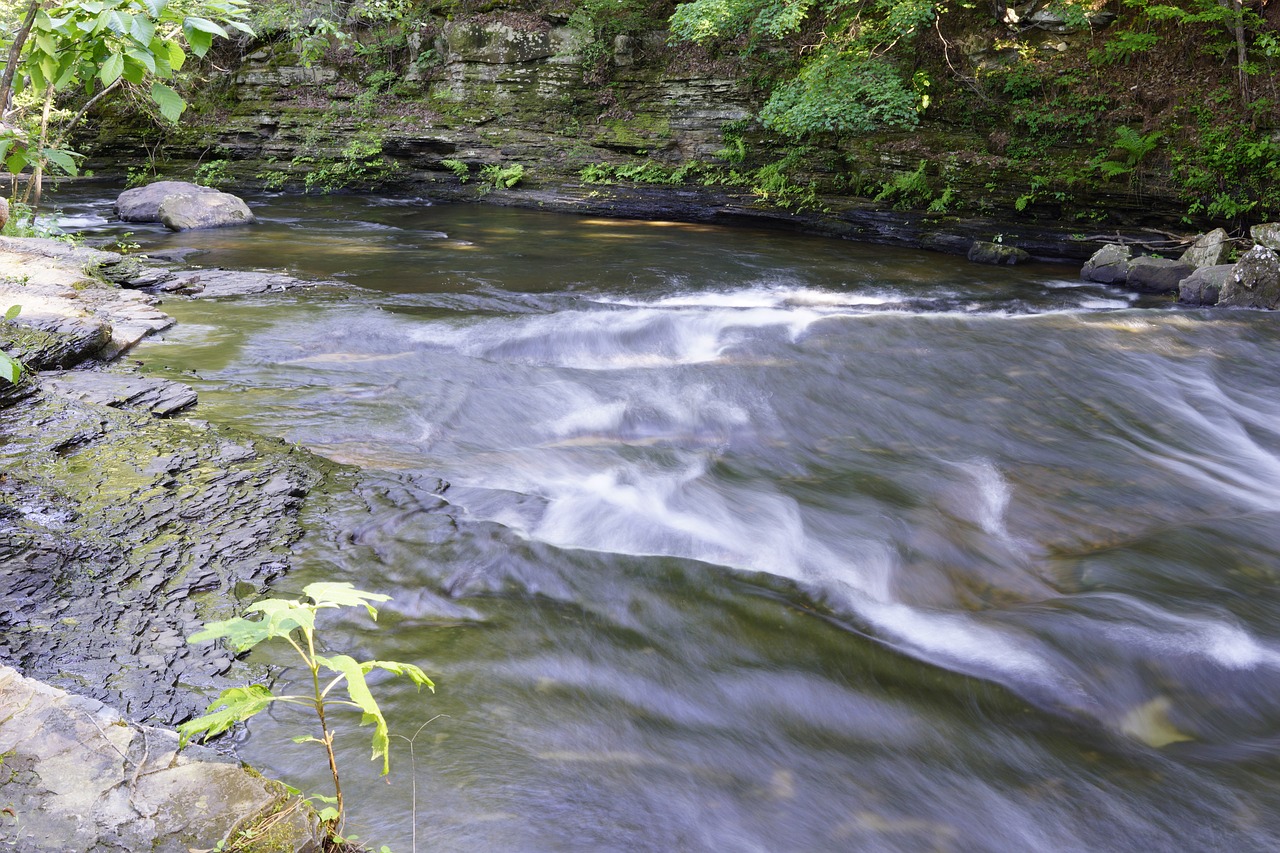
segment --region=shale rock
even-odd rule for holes
[[[1275,251],[1259,244],[1248,251],[1237,263],[1232,274],[1224,284],[1218,304],[1225,306],[1260,308],[1271,310],[1280,308],[1280,259]]]
[[[121,221],[134,222],[160,222],[159,206],[167,197],[180,194],[212,194],[220,192],[215,189],[181,181],[160,181],[142,187],[126,190],[119,195],[115,203],[116,214]]]
[[[1132,253],[1128,246],[1112,244],[1100,249],[1085,263],[1080,275],[1083,279],[1106,284],[1117,284],[1124,283],[1128,276]]]
[[[249,224],[256,222],[256,218],[242,199],[231,194],[219,192],[204,192],[200,193],[183,193],[167,196],[159,205],[159,219],[169,230],[180,231],[214,228]]]
[[[1130,260],[1126,284],[1128,288],[1139,292],[1161,294],[1178,293],[1179,283],[1195,271],[1195,267],[1177,260],[1145,256]]]
[[[41,373],[39,380],[42,386],[58,395],[114,408],[145,411],[160,417],[168,417],[197,403],[197,394],[193,389],[181,383],[161,378],[101,371],[52,371]]]
[[[1235,270],[1234,263],[1200,267],[1179,283],[1179,292],[1178,301],[1184,304],[1195,305],[1217,305],[1222,289]]]
[[[1180,256],[1179,261],[1197,268],[1224,264],[1227,259],[1230,249],[1229,237],[1224,229],[1219,228],[1205,234],[1200,235],[1191,246]]]
[[[321,475],[320,462],[277,441],[238,435],[192,421],[166,420],[59,396],[45,391],[15,403],[0,421],[0,590],[0,661],[50,684],[103,701],[136,721],[172,724],[201,711],[211,695],[232,684],[222,677],[235,663],[231,652],[214,644],[191,646],[185,640],[206,621],[230,617],[286,570],[291,544],[301,533],[296,516],[305,495]]]
[[[1014,246],[985,241],[975,241],[967,253],[967,257],[970,262],[994,265],[1014,265],[1030,260],[1030,254],[1024,250]]]

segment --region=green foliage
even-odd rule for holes
[[[471,179],[470,168],[465,162],[454,159],[445,159],[441,161],[441,165],[447,169],[462,183],[466,183]]]
[[[334,732],[328,716],[339,708],[351,708],[361,713],[361,725],[373,725],[372,760],[382,759],[382,775],[389,773],[389,736],[387,723],[366,679],[374,669],[409,678],[415,685],[435,690],[432,680],[416,665],[392,661],[371,660],[360,662],[345,654],[321,654],[317,651],[316,620],[320,610],[348,607],[364,608],[372,619],[378,618],[374,603],[388,600],[389,596],[357,590],[350,583],[313,583],[303,588],[303,600],[267,599],[251,605],[244,616],[209,624],[188,640],[193,643],[221,640],[239,654],[271,640],[282,640],[294,649],[310,675],[308,692],[301,694],[278,694],[262,684],[227,689],[206,708],[206,713],[177,727],[184,742],[216,736],[278,703],[310,709],[316,716],[320,733],[295,737],[295,742],[320,744],[325,748],[334,783],[336,809],[321,815],[339,829],[344,815],[341,782],[333,745]],[[346,700],[330,696],[339,685],[345,690]]]
[[[1174,172],[1181,182],[1181,189],[1190,214],[1233,220],[1249,214],[1253,219],[1265,219],[1280,215],[1280,184],[1273,179],[1280,167],[1280,144],[1265,131],[1257,131],[1242,123],[1220,122],[1208,110],[1197,108],[1199,127],[1193,144],[1174,147],[1171,151]]]
[[[189,51],[199,57],[208,52],[215,37],[228,37],[230,29],[253,35],[243,20],[248,0],[192,0],[178,4],[156,0],[66,0],[57,4],[34,1],[29,6],[31,28],[24,36],[20,28],[11,41],[5,72],[10,91],[0,93],[0,99],[12,98],[14,107],[0,131],[0,163],[14,176],[31,167],[37,200],[42,176],[48,165],[72,175],[78,171],[77,155],[61,143],[85,113],[84,109],[74,113],[54,109],[55,96],[79,89],[91,102],[125,86],[146,93],[165,120],[176,123],[187,105],[170,83],[185,63]]]
[[[1127,175],[1131,181],[1136,180],[1138,167],[1147,156],[1156,149],[1160,140],[1164,136],[1163,132],[1157,131],[1143,135],[1126,125],[1115,129],[1116,137],[1114,145],[1120,152],[1119,157],[1096,158],[1090,162],[1090,168],[1094,169],[1108,179]]]
[[[22,363],[0,350],[0,379],[10,384],[16,384],[21,379],[24,369]],[[7,323],[17,317],[21,310],[21,306],[15,305],[8,308],[3,314],[3,318],[0,322]]]
[[[673,38],[703,44],[734,39],[749,33],[753,45],[799,33],[819,21],[824,33],[817,46],[800,53],[793,73],[786,73],[776,80],[759,120],[767,127],[794,138],[823,133],[858,134],[882,128],[913,128],[918,122],[918,113],[928,105],[928,77],[919,73],[906,80],[899,63],[915,62],[910,50],[911,40],[936,18],[935,0],[831,0],[821,3],[811,0],[692,0],[677,7],[669,20]]]
[[[204,163],[197,167],[195,174],[195,183],[209,187],[218,188],[231,185],[235,182],[235,177],[229,172],[227,160],[220,159]]]
[[[340,156],[334,159],[305,156],[295,157],[292,162],[294,166],[310,167],[304,179],[304,185],[307,192],[315,190],[325,194],[353,187],[372,187],[386,181],[400,170],[399,162],[384,156],[382,139],[366,136],[351,141],[341,152]]]
[[[788,162],[784,160],[762,166],[750,176],[751,191],[757,200],[799,213],[807,209],[821,209],[816,192],[816,184],[811,181],[805,185],[795,182],[786,172]]]
[[[898,173],[892,180],[884,183],[879,193],[874,197],[874,201],[892,201],[895,208],[908,208],[928,205],[934,198],[932,189],[926,176],[928,162],[922,159],[915,171]]]
[[[522,181],[524,174],[524,167],[520,164],[505,166],[498,164],[490,164],[483,167],[479,175],[479,179],[482,186],[482,192],[498,189],[509,189],[514,187]]]

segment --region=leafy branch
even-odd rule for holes
[[[334,785],[334,806],[321,810],[320,818],[340,833],[345,813],[338,761],[333,748],[335,731],[330,722],[332,709],[351,708],[361,712],[361,725],[373,725],[372,760],[382,759],[382,775],[390,772],[388,725],[365,678],[375,669],[407,677],[420,689],[423,685],[434,691],[433,681],[416,665],[392,661],[372,660],[360,662],[345,654],[322,655],[316,651],[316,615],[319,610],[362,605],[376,622],[377,611],[372,603],[389,600],[389,596],[357,590],[350,583],[313,583],[303,588],[303,600],[267,599],[251,605],[243,616],[209,624],[188,640],[194,643],[223,640],[239,654],[269,640],[282,639],[294,649],[310,674],[309,692],[298,694],[276,694],[267,685],[256,684],[224,690],[206,709],[206,713],[177,727],[184,744],[194,738],[206,740],[280,702],[313,710],[319,723],[319,736],[308,734],[293,739],[297,743],[317,743],[325,748]],[[331,696],[338,687],[342,687],[346,698]]]

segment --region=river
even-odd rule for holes
[[[340,278],[348,285],[216,301],[165,300],[178,326],[132,353],[147,372],[191,383],[201,396],[191,416],[287,439],[359,470],[311,508],[284,595],[315,579],[342,580],[392,596],[376,626],[356,615],[323,626],[332,648],[420,664],[438,683],[434,696],[391,679],[376,685],[396,739],[389,785],[368,760],[369,732],[346,719],[339,737],[353,833],[401,851],[1131,851],[1280,849],[1280,596],[1280,322],[1266,312],[1189,310],[1078,281],[1068,266],[976,267],[958,258],[773,232],[660,222],[615,221],[398,198],[277,196],[255,199],[259,226],[179,235],[129,225],[142,248],[199,247],[198,263]],[[252,721],[238,746],[245,760],[308,791],[326,792],[329,773],[315,744],[291,744],[301,719],[284,711]],[[100,236],[124,231],[104,220],[109,200],[67,204],[65,222]]]

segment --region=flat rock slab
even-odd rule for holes
[[[53,371],[41,373],[39,380],[42,386],[60,395],[115,408],[146,411],[159,417],[168,417],[197,403],[197,392],[184,384],[163,378],[98,371]]]
[[[234,761],[194,745],[178,752],[178,736],[172,731],[130,724],[100,702],[65,692],[24,677],[8,666],[0,666],[0,756],[4,757],[2,799],[7,811],[0,814],[0,849],[22,853],[38,851],[95,851],[99,853],[132,853],[143,850],[179,853],[215,847],[255,820],[276,812],[285,815],[272,837],[289,839],[287,849],[302,851],[319,850],[315,819],[276,784],[250,773]]]
[[[325,280],[311,281],[295,278],[286,274],[261,271],[240,271],[216,269],[201,269],[177,273],[174,278],[159,287],[161,291],[208,298],[249,295],[324,285],[341,286],[339,282]]]

